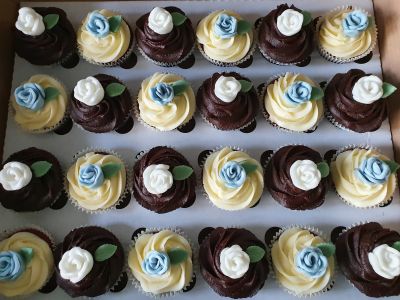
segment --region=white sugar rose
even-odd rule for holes
[[[89,106],[93,106],[96,105],[102,101],[104,97],[104,90],[99,80],[94,77],[90,76],[86,78],[79,81],[74,88],[74,96],[76,99]]]
[[[4,189],[8,191],[13,191],[18,190],[28,185],[32,177],[32,173],[30,168],[26,164],[18,162],[7,162],[4,166],[0,173],[0,182]]]
[[[167,34],[172,31],[173,27],[173,22],[171,14],[166,10],[162,8],[158,7],[155,7],[150,13],[148,19],[148,24],[151,29],[155,32],[159,34]]]
[[[286,36],[292,36],[299,32],[301,30],[304,18],[303,14],[295,10],[291,9],[286,9],[282,14],[277,17],[277,27],[280,33]]]
[[[223,274],[230,278],[235,279],[241,278],[249,269],[250,259],[248,254],[242,250],[242,248],[238,245],[233,245],[230,247],[224,248],[220,253],[220,268]]]
[[[19,9],[18,13],[18,17],[16,22],[15,25],[17,29],[27,35],[32,36],[37,36],[43,33],[45,29],[45,26],[43,21],[43,17],[39,14],[33,9],[29,7],[23,7]]]
[[[71,281],[73,283],[77,283],[86,277],[87,274],[92,270],[94,262],[93,261],[93,257],[90,252],[79,247],[74,247],[63,254],[58,266],[60,271],[61,278]]]
[[[365,76],[360,78],[354,85],[352,91],[353,99],[360,103],[366,104],[370,104],[382,98],[383,94],[383,84],[382,80],[378,77],[374,75]]]
[[[220,76],[215,83],[214,92],[217,97],[222,101],[228,103],[233,102],[240,90],[241,90],[241,86],[240,82],[233,77],[228,77]]]
[[[289,173],[293,184],[298,188],[305,191],[311,190],[317,187],[321,180],[321,174],[316,165],[313,161],[309,160],[298,160],[291,165]]]
[[[165,192],[170,189],[173,184],[173,176],[169,170],[169,166],[164,164],[160,164],[156,165],[151,165],[146,168],[143,173],[143,180],[145,187],[149,193],[154,194],[161,194]]]
[[[374,249],[372,252],[368,253],[368,258],[371,265],[374,271],[379,275],[387,279],[392,279],[400,275],[400,252],[394,248],[391,247],[386,244],[382,244]]]

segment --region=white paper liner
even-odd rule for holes
[[[359,55],[353,57],[347,58],[343,58],[337,57],[331,54],[327,50],[323,48],[319,41],[319,34],[320,28],[323,22],[325,17],[324,16],[318,19],[316,28],[317,42],[317,47],[319,52],[322,57],[329,61],[337,64],[341,64],[348,63],[359,60],[367,55],[374,50],[377,42],[378,30],[374,19],[374,23],[375,34],[369,48],[363,53]],[[328,14],[335,12],[341,11],[342,10],[346,10],[350,5],[343,5],[331,10]],[[352,10],[359,10],[366,14],[367,16],[371,16],[367,11],[356,6],[352,6]]]
[[[194,53],[194,49],[196,48],[196,44],[195,42],[192,48],[185,57],[176,62],[163,62],[157,61],[151,58],[138,46],[137,45],[138,50],[143,57],[148,61],[158,66],[165,67],[171,67],[178,66],[185,61]]]

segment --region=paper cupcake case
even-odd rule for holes
[[[170,297],[184,293],[184,289],[190,286],[195,283],[196,278],[196,274],[199,270],[198,259],[198,249],[188,236],[179,228],[173,227],[164,227],[166,228],[158,227],[153,227],[151,228],[146,228],[139,233],[130,244],[126,252],[126,261],[128,273],[128,278],[132,283],[133,286],[142,294],[155,299],[165,298]],[[192,250],[192,272],[193,272],[191,280],[187,286],[182,290],[175,292],[169,292],[158,294],[154,294],[143,290],[139,280],[137,280],[128,264],[129,253],[134,247],[139,236],[149,233],[155,233],[163,230],[170,230],[179,235],[185,238],[188,242]]]
[[[65,170],[64,175],[64,190],[70,202],[79,210],[86,213],[91,214],[96,214],[108,212],[117,209],[116,207],[121,203],[122,203],[125,198],[126,197],[131,194],[131,182],[132,174],[131,170],[129,166],[121,156],[114,151],[109,149],[103,148],[95,148],[89,147],[85,149],[78,152],[74,154],[73,159],[69,165]],[[69,184],[67,178],[67,173],[69,169],[77,160],[77,159],[90,152],[104,152],[110,155],[115,156],[121,160],[125,168],[126,176],[126,180],[125,189],[120,196],[117,202],[111,206],[107,208],[98,209],[94,210],[90,210],[83,207],[69,194]]]
[[[324,20],[324,16],[319,18],[316,28],[317,41],[317,45],[318,51],[322,57],[329,61],[337,64],[341,64],[348,63],[359,60],[363,58],[373,51],[376,45],[378,38],[378,30],[374,19],[374,32],[375,30],[374,38],[371,42],[370,47],[363,53],[354,57],[347,58],[343,58],[337,57],[331,54],[326,50],[322,47],[319,41],[319,34],[320,28]],[[336,8],[328,12],[328,14],[339,11],[347,9],[350,5],[344,5]],[[356,6],[352,6],[353,10],[359,10],[366,14],[369,18],[371,15],[365,10]]]
[[[337,274],[336,260],[335,259],[334,270],[332,270],[332,275],[329,283],[320,291],[309,294],[297,294],[283,286],[278,279],[276,275],[275,270],[273,265],[271,252],[273,244],[278,241],[279,238],[283,232],[289,229],[296,228],[307,230],[313,234],[322,238],[325,242],[329,242],[330,240],[324,233],[317,228],[312,226],[306,225],[289,225],[281,228],[274,236],[270,242],[271,243],[266,245],[268,249],[268,262],[272,278],[275,280],[281,289],[282,289],[289,294],[296,297],[301,298],[310,298],[315,296],[319,296],[332,289],[335,282],[335,278]]]

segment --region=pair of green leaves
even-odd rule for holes
[[[266,251],[261,247],[257,246],[253,245],[255,246],[249,246],[245,251],[248,255],[250,259],[250,263],[254,263],[258,262],[263,259],[264,255],[265,257]]]
[[[323,162],[317,163],[317,167],[321,174],[321,177],[324,178],[328,176],[330,172],[330,168],[327,162],[325,161],[321,161]]]
[[[237,25],[237,34],[244,34],[252,30],[252,24],[250,22],[243,20],[238,20]]]
[[[118,32],[120,28],[122,21],[122,17],[120,15],[116,15],[109,18],[108,19],[109,26],[109,30],[114,33]]]
[[[26,267],[32,259],[34,254],[33,249],[28,247],[24,247],[20,249],[18,253],[20,254],[25,264]]]
[[[316,247],[320,249],[325,257],[329,258],[335,254],[336,248],[334,244],[332,243],[321,243],[316,245]]]
[[[396,173],[397,171],[400,167],[400,165],[394,161],[392,160],[384,160],[384,161],[389,167],[391,171],[391,173]]]
[[[96,249],[94,257],[96,262],[102,262],[112,257],[115,253],[117,249],[117,246],[112,244],[103,244]]]
[[[324,93],[322,89],[318,87],[314,87],[313,85],[311,93],[311,100],[320,100],[324,97]]]
[[[188,258],[188,254],[187,251],[184,250],[179,248],[175,248],[177,249],[174,249],[167,251],[167,254],[169,258],[171,265],[174,265],[179,264],[183,262]]]
[[[248,175],[257,170],[258,166],[257,165],[252,163],[249,161],[244,161],[239,164],[242,166],[246,173],[246,175]]]
[[[106,90],[105,90],[107,95],[112,98],[120,95],[125,91],[126,87],[122,84],[117,82],[112,82],[114,83],[111,83],[106,86]]]
[[[44,99],[45,103],[50,102],[48,101],[56,100],[60,93],[58,89],[53,87],[48,87],[44,89],[45,94],[45,98]]]
[[[47,30],[49,30],[55,27],[59,21],[59,15],[57,14],[49,14],[43,17],[43,21]]]
[[[175,26],[179,26],[183,24],[186,20],[187,18],[186,16],[178,12],[173,12],[171,13],[173,25]]]
[[[34,162],[30,167],[33,173],[36,178],[39,178],[43,176],[48,173],[52,166],[52,164],[46,161],[36,161],[38,162]]]
[[[181,165],[174,167],[172,170],[173,179],[178,181],[187,179],[188,178],[193,174],[193,169],[189,166],[184,165]]]
[[[173,89],[175,97],[176,96],[184,93],[187,88],[189,87],[189,83],[185,80],[177,80],[177,81],[170,83],[170,84]]]
[[[101,168],[104,178],[105,179],[110,179],[120,171],[122,167],[122,164],[114,163],[109,163],[102,165]]]
[[[307,26],[310,22],[311,23],[313,19],[311,13],[307,11],[303,11],[305,10],[301,11],[301,12],[303,16],[303,20],[302,27],[303,27]]]
[[[241,86],[241,92],[248,93],[246,92],[250,91],[253,86],[252,82],[246,80],[240,79],[241,80],[237,80],[240,82]]]

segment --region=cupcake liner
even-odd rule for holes
[[[326,50],[322,46],[319,41],[319,37],[317,37],[317,47],[319,52],[322,57],[331,62],[338,64],[350,63],[351,62],[356,61],[366,56],[373,51],[376,45],[378,38],[378,29],[375,22],[374,23],[375,35],[373,40],[369,48],[363,53],[359,55],[353,57],[347,58],[343,58],[337,57],[331,54]],[[316,30],[316,34],[319,35],[320,28],[325,18],[326,17],[320,17],[317,23]],[[328,14],[336,12],[347,9],[350,5],[344,5],[336,8],[328,12]],[[368,16],[372,15],[362,8],[356,6],[352,6],[353,10],[360,10]]]
[[[180,66],[178,65],[185,61],[193,54],[196,47],[195,44],[194,44],[192,48],[185,57],[175,62],[163,62],[157,61],[151,58],[138,46],[137,47],[138,50],[143,57],[148,61],[158,66],[165,67],[169,67]]]
[[[123,200],[126,197],[130,194],[131,189],[130,185],[132,176],[131,171],[128,165],[122,157],[114,151],[109,149],[103,148],[97,148],[89,147],[82,150],[73,155],[73,160],[67,168],[64,174],[64,190],[67,195],[70,202],[78,209],[83,212],[90,214],[95,214],[104,213],[109,211],[116,210],[116,208]],[[109,154],[115,156],[121,160],[125,168],[126,176],[126,180],[125,189],[120,196],[118,200],[111,207],[93,210],[91,210],[83,207],[70,195],[69,190],[69,184],[67,178],[67,173],[70,167],[75,164],[78,158],[79,158],[90,152],[104,152]]]
[[[283,227],[275,234],[270,243],[267,247],[269,250],[268,262],[273,278],[281,288],[289,294],[296,297],[301,298],[306,298],[315,296],[319,296],[328,291],[333,287],[335,280],[337,269],[334,264],[334,270],[332,270],[332,275],[328,284],[320,291],[308,294],[306,293],[301,294],[297,294],[282,285],[278,279],[276,275],[274,266],[272,260],[272,254],[271,256],[272,247],[278,240],[281,234],[285,231],[289,229],[296,228],[307,230],[313,234],[320,237],[325,241],[328,242],[329,240],[325,234],[317,228],[312,226],[306,225],[291,225]]]
[[[191,280],[185,288],[179,291],[175,292],[167,292],[159,294],[155,294],[148,292],[144,291],[141,286],[140,281],[136,279],[131,269],[128,264],[128,278],[132,281],[132,285],[142,294],[155,299],[170,297],[175,295],[182,294],[184,289],[192,284],[196,277],[196,273],[198,273],[199,268],[197,255],[198,253],[197,248],[191,240],[180,228],[172,227],[164,227],[166,228],[158,227],[154,227],[150,228],[147,228],[140,232],[134,239],[131,243],[126,252],[127,257],[126,259],[127,265],[128,263],[129,253],[134,247],[138,238],[143,234],[151,233],[155,233],[164,230],[170,230],[183,237],[187,240],[192,250],[192,272],[193,272]]]

